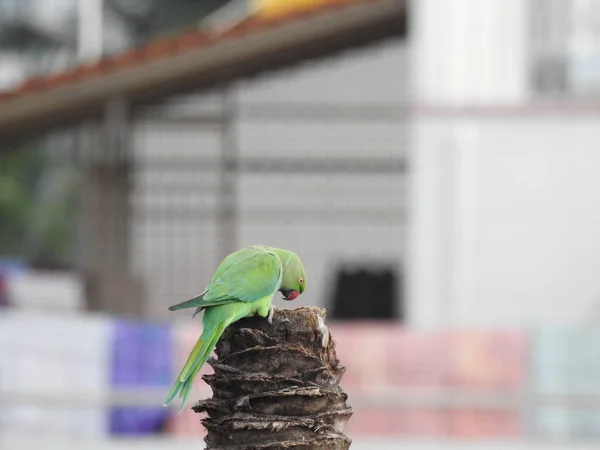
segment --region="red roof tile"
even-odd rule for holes
[[[106,57],[98,62],[80,65],[62,72],[33,78],[27,80],[13,91],[0,93],[0,101],[43,89],[48,89],[113,72],[189,51],[195,50],[209,46],[214,43],[234,38],[238,38],[259,32],[267,28],[279,26],[295,21],[304,19],[333,10],[356,4],[376,2],[380,0],[338,0],[338,1],[311,9],[267,19],[255,15],[244,20],[232,27],[222,32],[217,31],[210,35],[200,30],[192,29],[173,37],[160,38],[150,42],[145,46],[128,50],[120,54]]]

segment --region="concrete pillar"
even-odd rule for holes
[[[82,218],[81,251],[81,266],[86,277],[87,295],[90,309],[117,314],[140,316],[144,314],[142,290],[141,282],[132,275],[129,262],[129,250],[130,246],[129,231],[131,210],[129,205],[130,193],[130,178],[132,167],[128,116],[125,102],[116,98],[108,102],[105,116],[102,122],[84,127],[83,136],[85,140],[82,150],[82,160],[84,172],[81,209]]]

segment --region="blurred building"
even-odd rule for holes
[[[364,292],[377,288],[378,273],[391,273],[396,287],[383,296],[395,305],[388,314],[416,326],[502,325],[579,322],[597,300],[595,210],[591,205],[596,186],[594,169],[595,111],[582,100],[597,91],[598,40],[595,19],[598,13],[594,2],[521,0],[469,2],[456,0],[440,6],[432,1],[415,2],[410,12],[411,28],[408,38],[378,42],[315,61],[308,59],[301,65],[238,80],[200,92],[189,81],[184,95],[161,93],[157,84],[158,103],[135,109],[135,121],[128,122],[128,98],[106,98],[107,127],[112,127],[112,143],[120,142],[133,164],[120,165],[123,174],[101,175],[84,192],[103,192],[116,198],[107,214],[94,207],[83,215],[98,227],[84,229],[81,242],[99,241],[77,255],[93,292],[121,284],[124,290],[96,295],[130,299],[131,313],[162,317],[167,305],[198,291],[226,252],[258,241],[299,250],[311,273],[310,304],[330,305],[337,279],[357,271],[374,273],[365,278]],[[141,45],[177,24],[199,23],[216,36],[243,29],[248,13],[267,20],[300,14],[320,5],[302,1],[286,3],[289,12],[272,2],[231,2],[201,23],[200,19],[223,3],[189,15],[189,3],[181,1],[168,20],[154,20],[164,14],[159,3],[105,2],[100,54],[118,54],[119,50]],[[12,9],[8,35],[53,27],[35,22],[35,7],[27,17],[15,2],[6,2]],[[86,14],[75,15],[75,2],[59,2],[68,13],[52,15],[55,33],[72,37],[47,39],[73,46],[73,29],[61,25]],[[93,161],[94,132],[89,126],[78,146],[84,160]],[[147,51],[162,55],[177,50],[160,47],[160,39]],[[91,303],[94,309],[113,310],[103,301]],[[101,252],[114,252],[100,264]],[[357,293],[353,309],[361,314]]]
[[[310,269],[312,297],[308,303],[323,304],[332,296],[336,278],[349,270],[375,271],[365,277],[367,289],[379,272],[393,273],[394,284],[400,284],[404,256],[406,120],[406,46],[392,41],[303,65],[201,94],[174,97],[145,110],[126,131],[135,163],[127,175],[99,173],[100,168],[87,167],[89,187],[82,192],[92,196],[83,201],[84,235],[78,262],[85,274],[91,308],[96,309],[164,317],[168,305],[200,290],[224,254],[241,246],[259,242],[297,249]],[[280,10],[278,3],[231,2],[206,20],[203,26],[225,32],[242,21],[258,7],[258,20],[272,20],[292,12],[291,24],[296,13],[325,5],[289,3],[290,11]],[[401,285],[382,294],[383,308],[399,318]],[[98,158],[89,154],[94,136],[90,128],[79,145],[84,163],[97,165]],[[111,199],[90,201],[94,195],[117,198],[118,208]],[[113,252],[111,262],[102,261],[102,252]],[[107,202],[108,213],[97,207],[97,202]],[[360,317],[360,301],[355,301],[355,316]],[[113,305],[94,298],[115,298]],[[129,264],[129,270],[121,270],[120,264]],[[123,307],[120,297],[129,299]]]
[[[195,414],[172,415],[158,404],[198,335],[200,322],[165,323],[188,315],[167,313],[167,306],[199,292],[225,253],[258,242],[297,250],[306,264],[310,286],[300,304],[327,306],[356,415],[350,431],[360,437],[436,437],[436,448],[454,448],[451,439],[502,440],[502,444],[476,443],[477,448],[535,448],[527,439],[560,437],[571,441],[555,448],[585,448],[574,441],[600,437],[598,330],[585,328],[597,310],[600,293],[598,280],[600,164],[597,96],[600,85],[600,4],[592,0],[418,0],[329,0],[185,1],[101,0],[0,2],[0,203],[0,253],[33,262],[34,270],[10,259],[9,302],[0,319],[0,433],[95,437],[161,433],[198,437],[202,431]],[[208,395],[207,386],[198,380],[194,396]],[[46,405],[61,406],[45,421]],[[77,309],[94,310],[96,314],[72,314]]]
[[[411,41],[414,103],[411,156],[412,183],[411,286],[408,294],[411,323],[431,326],[581,324],[598,299],[597,265],[600,241],[595,238],[600,216],[594,202],[599,192],[597,136],[600,45],[598,1],[493,1],[467,2],[458,0],[449,2],[420,1],[414,3]]]

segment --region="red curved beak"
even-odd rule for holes
[[[299,292],[295,290],[283,290],[281,291],[284,296],[283,299],[289,301],[291,301],[297,298],[299,294]]]

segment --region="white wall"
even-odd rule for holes
[[[588,322],[593,305],[600,301],[600,186],[600,117],[572,114],[541,114],[531,117],[518,113],[514,115],[498,114],[492,117],[421,117],[415,121],[413,163],[413,214],[411,224],[411,322],[419,326],[522,326],[552,324],[580,324]]]
[[[411,146],[409,295],[411,323],[418,326],[519,326],[550,324],[580,324],[594,319],[590,316],[595,304],[600,302],[600,210],[594,206],[600,196],[600,116],[569,112],[560,113],[525,108],[535,96],[529,74],[536,57],[529,32],[533,17],[528,0],[452,0],[446,1],[424,0],[414,3],[411,78],[414,106]],[[488,108],[484,116],[470,112],[464,106]]]
[[[527,12],[528,0],[421,0],[412,3],[412,20],[411,33],[414,99],[419,104],[449,104],[518,103],[528,96],[528,17]]]

